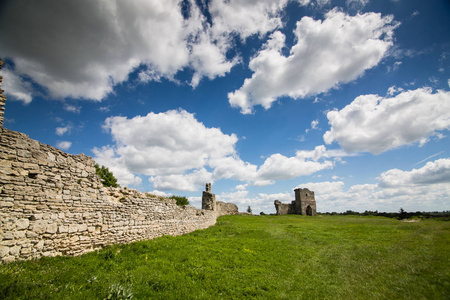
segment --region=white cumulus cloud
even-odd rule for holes
[[[231,106],[240,108],[242,113],[247,114],[252,113],[254,105],[260,105],[269,110],[274,101],[281,96],[288,96],[296,99],[319,94],[325,92],[341,83],[347,83],[363,75],[364,71],[377,65],[386,54],[387,50],[393,45],[392,39],[393,31],[397,25],[391,16],[382,17],[380,13],[368,13],[351,16],[337,10],[332,10],[326,14],[325,20],[315,20],[309,17],[304,17],[298,22],[295,30],[296,44],[291,48],[288,57],[283,55],[282,50],[285,46],[285,36],[280,31],[275,31],[263,48],[251,60],[249,66],[253,73],[252,77],[245,80],[241,88],[228,94],[229,101]]]
[[[326,160],[323,162],[308,160],[298,154],[294,157],[287,157],[280,154],[273,154],[265,160],[264,164],[260,167],[258,171],[257,176],[259,180],[283,180],[295,178],[301,176],[310,175],[321,170],[326,169],[330,169],[334,165],[332,161]]]
[[[410,185],[425,185],[441,183],[450,183],[450,159],[446,158],[447,159],[440,159],[432,162],[428,162],[425,166],[419,169],[414,169],[410,171],[405,171],[397,169],[392,169],[388,171],[381,174],[379,180],[380,180],[379,185],[382,187],[392,187]]]
[[[203,77],[212,78],[223,76],[241,59],[238,54],[228,58],[227,53],[233,45],[235,35],[243,40],[254,34],[262,35],[281,26],[281,12],[288,0],[268,0],[260,1],[246,0],[236,1],[214,0],[207,3],[191,0],[181,2],[177,0],[135,0],[131,1],[105,0],[92,1],[86,0],[49,0],[45,4],[23,0],[7,2],[0,13],[0,54],[12,60],[15,67],[14,73],[6,74],[12,78],[7,79],[8,93],[27,103],[33,99],[30,87],[20,76],[25,76],[42,86],[52,98],[82,98],[100,101],[113,91],[116,85],[128,80],[128,75],[138,67],[143,67],[138,76],[142,82],[164,78],[173,80],[178,71],[188,68],[194,72],[190,85],[197,86]]]
[[[135,174],[141,174],[152,176],[150,180],[153,184],[155,189],[164,190],[176,189],[183,190],[195,190],[203,184],[212,180],[212,174],[203,168],[210,164],[221,170],[221,161],[234,163],[235,152],[235,144],[238,140],[235,134],[228,135],[223,133],[217,128],[207,128],[191,114],[183,110],[173,110],[163,113],[150,113],[145,116],[137,116],[131,119],[124,117],[111,117],[106,120],[104,126],[112,135],[115,145],[94,150],[97,160],[102,160],[107,165],[114,163],[111,169],[121,169],[126,171],[127,180],[118,174],[119,182],[135,182],[135,178],[130,175]]]
[[[435,93],[429,88],[416,89],[418,90],[403,91],[394,97],[386,98],[376,95],[363,95],[358,97],[351,103],[339,111],[330,111],[327,115],[331,129],[324,134],[324,142],[329,144],[336,140],[344,150],[351,152],[365,151],[377,154],[401,146],[421,141],[421,145],[426,142],[430,136],[437,135],[438,131],[450,129],[450,93],[440,90]]]
[[[2,89],[4,89],[6,95],[12,100],[17,100],[21,101],[25,104],[29,104],[32,100],[33,96],[33,90],[32,86],[29,82],[24,80],[13,71],[7,68],[3,68],[5,69],[0,70],[0,76],[3,76],[2,85]]]
[[[71,126],[67,126],[63,127],[57,127],[56,130],[56,134],[60,136],[64,135],[64,134],[69,132],[71,128]]]
[[[57,147],[62,150],[67,150],[71,147],[72,143],[69,141],[61,141],[57,143]]]
[[[203,167],[202,169],[193,171],[193,172],[185,174],[176,174],[161,176],[155,176],[150,178],[149,181],[153,184],[154,188],[164,190],[170,190],[193,191],[197,191],[201,187],[205,185],[205,182],[213,182],[212,178],[212,174],[205,169]]]
[[[118,116],[107,118],[104,124],[104,128],[111,133],[113,140],[115,144],[93,149],[96,161],[109,167],[122,185],[139,185],[142,181],[138,174],[150,176],[149,180],[155,189],[162,190],[176,190],[195,191],[202,187],[205,182],[212,182],[223,178],[241,181],[258,186],[272,184],[277,180],[284,180],[312,174],[321,170],[332,168],[335,160],[348,154],[341,150],[328,150],[322,145],[311,151],[298,151],[294,157],[289,157],[279,154],[270,155],[260,167],[240,159],[235,147],[238,140],[235,134],[225,134],[218,128],[209,128],[197,120],[194,115],[183,110],[173,110],[162,113],[150,113],[145,116],[137,116],[130,119]]]

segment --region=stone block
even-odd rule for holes
[[[32,250],[32,248],[30,247],[25,247],[27,248],[22,247],[20,253],[23,255],[29,256],[27,255],[31,254]]]
[[[0,258],[2,258],[8,255],[9,253],[9,247],[5,246],[0,246]]]
[[[57,232],[58,227],[56,223],[52,223],[54,224],[48,224],[46,229],[46,233],[48,233],[53,234]]]
[[[39,235],[38,234],[32,231],[26,231],[26,237],[29,238],[35,238]]]
[[[29,220],[24,218],[22,219],[20,219],[16,221],[16,226],[17,230],[23,230],[28,228],[29,226]]]
[[[67,163],[66,162],[66,158],[62,157],[64,156],[58,155],[56,159],[57,162],[61,164]]]
[[[7,201],[6,199],[8,198],[4,198],[2,199],[1,199],[0,203],[0,207],[13,207],[14,205],[15,204],[11,201]]]
[[[11,247],[9,249],[9,253],[14,256],[18,256],[20,252],[21,246],[17,246],[19,245]]]
[[[6,256],[2,258],[2,262],[5,263],[9,263],[15,261],[15,257],[13,256]]]
[[[62,225],[58,227],[58,232],[61,233],[67,233],[69,230],[69,226]]]
[[[47,154],[47,161],[50,162],[55,162],[56,157],[55,156],[53,153],[49,152]]]
[[[35,214],[34,214],[31,216],[31,220],[38,220],[42,219],[43,214],[37,213]]]
[[[31,230],[36,233],[44,233],[46,231],[47,223],[46,221],[42,220],[36,220],[31,226]]]
[[[14,238],[17,240],[24,239],[26,236],[26,232],[24,231],[15,231],[14,234]]]
[[[13,240],[3,240],[0,242],[0,246],[5,246],[10,247],[16,244],[17,243]]]
[[[42,250],[44,246],[44,241],[42,240],[38,242],[34,247],[34,248],[38,250]]]
[[[8,232],[4,232],[2,236],[2,239],[5,240],[13,240],[14,238],[14,233],[11,231],[6,231]]]
[[[88,231],[87,230],[87,225],[85,224],[79,224],[78,227],[78,232]]]
[[[24,164],[23,168],[27,170],[38,170],[39,168],[40,167],[36,164],[30,163],[24,163]]]
[[[17,156],[25,158],[31,158],[31,156],[32,156],[30,151],[24,150],[19,150],[18,148],[17,152]]]
[[[42,255],[46,257],[52,257],[57,256],[55,255],[57,254],[52,251],[47,251],[42,254]]]
[[[73,233],[78,231],[78,226],[75,224],[71,225],[68,226],[68,231],[69,233]]]

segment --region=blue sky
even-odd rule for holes
[[[201,193],[206,182],[213,182],[213,191],[219,200],[236,203],[243,212],[249,204],[255,212],[274,212],[273,200],[292,201],[296,186],[315,190],[318,212],[354,210],[398,211],[401,207],[408,211],[429,211],[450,209],[450,21],[450,2],[443,0],[345,0],[281,0],[63,1],[50,0],[43,3],[24,1],[3,1],[0,7],[0,55],[6,63],[1,72],[6,98],[5,127],[25,133],[32,138],[74,154],[85,153],[112,170],[123,186],[162,195],[186,195],[197,208],[201,206]]]

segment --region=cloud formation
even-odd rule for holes
[[[172,110],[162,113],[150,113],[145,116],[137,116],[131,119],[117,116],[105,119],[104,129],[111,133],[113,140],[116,144],[93,149],[95,160],[99,163],[109,167],[122,185],[138,185],[142,183],[139,174],[150,176],[149,180],[153,185],[153,189],[164,190],[174,190],[195,191],[202,187],[205,182],[212,182],[223,178],[241,181],[258,186],[272,184],[277,180],[284,180],[312,174],[319,171],[333,167],[335,162],[330,159],[349,155],[339,150],[328,150],[322,145],[311,151],[298,151],[294,157],[287,157],[278,153],[269,156],[260,167],[240,159],[236,150],[237,136],[233,134],[226,134],[217,128],[209,128],[197,120],[194,115],[183,110]]]
[[[24,77],[44,87],[52,98],[82,98],[100,101],[113,91],[114,86],[128,80],[128,75],[138,67],[142,67],[138,78],[144,82],[164,78],[173,80],[178,71],[189,68],[194,72],[190,84],[196,87],[204,76],[210,79],[227,74],[240,60],[239,55],[227,56],[236,35],[243,40],[254,34],[261,36],[281,26],[281,11],[289,0],[241,1],[214,0],[210,2],[168,0],[163,3],[158,0],[139,0],[129,1],[107,0],[92,1],[84,0],[69,0],[65,1],[47,0],[44,5],[33,1],[20,0],[8,2],[0,14],[0,55],[13,61],[15,68],[9,71],[5,84],[10,95],[26,103],[32,100],[31,85]]]
[[[392,169],[382,173],[379,178],[379,184],[363,184],[351,186],[348,190],[344,191],[344,185],[343,181],[331,182],[307,183],[300,185],[303,187],[308,187],[315,191],[316,198],[318,205],[318,210],[323,211],[344,211],[349,209],[359,211],[362,206],[367,210],[375,210],[380,206],[384,207],[389,211],[397,211],[402,207],[408,211],[416,211],[420,207],[427,207],[427,211],[439,210],[446,206],[445,201],[450,197],[450,159],[446,158],[427,163],[424,167],[407,171],[396,169]]]
[[[21,101],[25,104],[29,104],[33,98],[33,89],[31,83],[27,81],[24,81],[21,77],[14,73],[11,69],[3,68],[0,72],[0,76],[3,76],[2,85],[2,89],[4,89],[6,94],[13,97],[10,99]]]
[[[61,141],[59,142],[58,142],[56,146],[60,149],[65,151],[69,149],[71,146],[73,144],[69,141]]]
[[[94,150],[97,156],[96,160],[103,158],[117,162],[117,166],[110,166],[110,162],[104,161],[115,172],[119,167],[128,171],[128,182],[122,179],[123,184],[136,182],[130,174],[142,174],[153,176],[151,180],[155,189],[169,189],[169,183],[177,179],[181,182],[180,176],[195,169],[197,173],[211,160],[220,159],[235,154],[234,146],[238,139],[234,134],[230,135],[224,134],[217,128],[208,128],[196,120],[194,115],[182,110],[174,110],[158,114],[150,113],[145,116],[137,116],[131,119],[124,117],[111,117],[105,120],[104,128],[110,132],[116,145]],[[191,180],[183,179],[185,183],[178,186],[187,188],[187,183],[195,183]],[[157,176],[165,176],[163,180]],[[205,175],[205,169],[201,174]]]
[[[388,171],[381,174],[379,180],[380,180],[379,185],[381,187],[397,187],[413,185],[425,185],[441,183],[450,183],[450,159],[440,159],[432,162],[429,162],[423,167],[419,169],[414,169],[410,171],[405,171],[397,169],[392,169]]]
[[[229,102],[231,106],[240,108],[243,114],[251,114],[254,106],[261,105],[267,110],[278,97],[287,96],[297,99],[315,95],[325,92],[337,86],[341,83],[347,83],[363,75],[364,71],[377,65],[386,54],[388,49],[393,45],[392,39],[393,31],[399,24],[394,22],[392,16],[382,16],[378,13],[368,13],[351,16],[337,10],[332,10],[325,15],[325,20],[315,20],[309,17],[304,17],[298,22],[294,32],[296,41],[290,50],[288,57],[283,55],[282,50],[286,46],[284,34],[279,31],[275,31],[263,48],[251,60],[249,66],[253,73],[252,77],[245,80],[241,88],[228,94]]]
[[[367,152],[378,154],[391,149],[417,142],[426,143],[431,136],[438,135],[438,131],[450,129],[450,92],[440,90],[434,93],[430,88],[423,88],[409,91],[402,91],[394,97],[387,98],[376,95],[362,95],[358,97],[351,103],[339,111],[331,111],[326,115],[332,128],[323,135],[324,141],[329,144],[336,140],[342,148],[350,152]]]

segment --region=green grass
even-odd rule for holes
[[[0,266],[0,299],[220,299],[450,299],[450,223],[434,220],[408,223],[382,217],[328,216],[308,217],[292,216],[227,216],[219,218],[216,226],[179,237],[164,237],[153,240],[109,247],[100,251],[77,257],[44,258],[39,260],[14,263]]]

